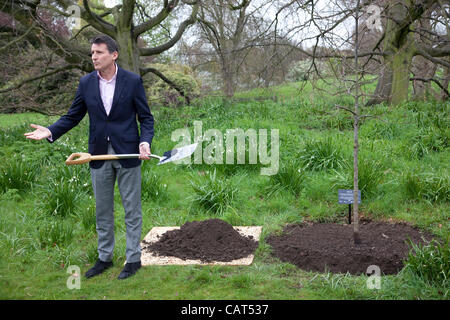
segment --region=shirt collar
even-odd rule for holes
[[[102,77],[101,76],[99,71],[97,71],[97,76],[98,74],[99,79],[109,83],[110,82],[114,81],[115,80],[117,76],[118,68],[117,64],[115,62],[115,73],[113,77],[109,80],[107,80]]]

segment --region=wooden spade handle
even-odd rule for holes
[[[74,153],[69,156],[65,162],[68,165],[74,165],[87,163],[94,160],[117,160],[122,158],[116,155],[94,155],[94,156],[88,153]]]

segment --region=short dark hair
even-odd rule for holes
[[[109,36],[104,34],[101,34],[91,39],[90,43],[93,44],[99,44],[103,43],[107,45],[107,48],[110,54],[116,51],[119,52],[118,47],[118,46],[115,40]]]

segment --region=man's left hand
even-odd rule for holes
[[[139,148],[140,154],[139,159],[144,160],[149,160],[150,158],[149,156],[151,153],[150,147],[148,143],[146,142],[144,142],[140,144]]]

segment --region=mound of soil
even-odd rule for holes
[[[432,236],[415,228],[403,223],[392,224],[383,222],[361,222],[360,227],[361,244],[355,245],[353,241],[353,226],[328,223],[318,223],[296,224],[286,226],[281,235],[271,235],[266,238],[266,242],[272,246],[272,254],[285,262],[291,263],[306,271],[311,271],[358,274],[365,273],[370,265],[377,265],[383,274],[397,274],[403,267],[403,260],[407,258],[410,248],[408,239],[417,244],[424,243],[423,239],[430,241]]]
[[[172,256],[180,258],[184,260],[188,259],[199,260],[203,262],[221,261],[225,262],[246,257],[254,252],[258,246],[258,242],[254,240],[252,236],[247,237],[242,235],[237,231],[228,223],[219,219],[207,219],[209,220],[188,222],[181,226],[180,229],[168,231],[163,234],[157,242],[152,243],[144,242],[143,250],[147,250],[161,256]]]

